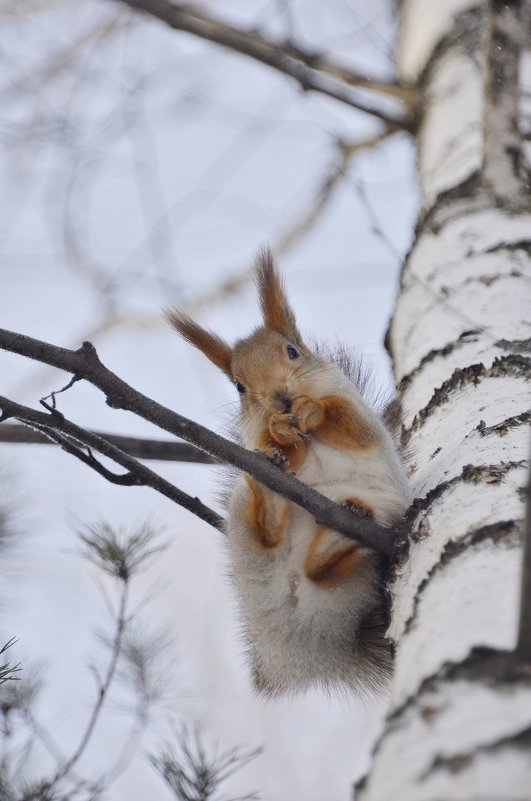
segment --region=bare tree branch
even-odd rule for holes
[[[188,495],[122,451],[100,435],[85,430],[67,420],[61,413],[49,408],[49,413],[40,412],[21,405],[0,396],[0,406],[2,410],[0,421],[14,417],[23,423],[37,428],[40,435],[48,437],[70,454],[75,456],[111,482],[124,486],[149,486],[190,511],[219,530],[223,530],[223,520],[218,514],[203,504],[199,499]],[[127,474],[114,474],[95,459],[91,450],[95,450],[127,469]],[[82,446],[86,446],[88,452],[82,451]]]
[[[498,199],[503,199],[510,204],[524,197],[529,199],[529,187],[525,180],[525,160],[521,144],[521,136],[518,129],[519,67],[524,41],[524,0],[489,0],[488,29],[488,39],[486,51],[483,118],[484,142],[482,175],[485,183]]]
[[[119,0],[132,8],[145,12],[169,25],[173,28],[215,43],[247,56],[297,80],[303,90],[319,92],[399,128],[412,131],[414,127],[413,115],[409,113],[401,117],[388,113],[385,109],[372,106],[356,99],[348,90],[352,87],[367,89],[412,102],[413,91],[394,82],[387,82],[365,77],[347,68],[333,63],[320,53],[309,53],[294,47],[293,43],[274,42],[257,32],[235,28],[200,11],[195,7],[183,4],[175,5],[167,0]]]
[[[390,555],[394,548],[394,532],[377,524],[356,516],[301,482],[293,475],[282,471],[259,453],[249,451],[167,408],[137,391],[113,373],[101,362],[93,345],[87,342],[78,350],[74,351],[59,347],[13,332],[0,328],[0,348],[56,367],[69,373],[77,380],[85,379],[104,392],[109,407],[131,411],[170,433],[196,445],[220,460],[225,461],[250,474],[269,488],[307,510],[319,524],[329,527],[378,551]],[[131,458],[120,452],[121,463]],[[116,448],[107,443],[107,449]],[[102,446],[97,449],[103,453]]]
[[[187,443],[149,439],[118,435],[96,431],[88,431],[88,432],[113,444],[126,453],[138,459],[209,464],[219,463],[206,453]],[[39,430],[22,425],[5,423],[0,426],[0,442],[14,444],[55,444],[47,435]]]
[[[93,44],[100,45],[104,39],[126,26],[127,22],[122,18],[113,16],[112,18],[98,22],[87,30],[83,31],[80,35],[63,48],[53,54],[48,62],[40,67],[38,72],[33,72],[23,75],[0,92],[0,97],[3,103],[13,98],[21,97],[22,93],[30,89],[34,92],[40,91],[41,87],[45,86],[64,71],[72,69],[72,62],[78,59],[80,52],[89,45]]]
[[[397,132],[396,128],[386,126],[382,131],[363,139],[351,141],[337,141],[335,153],[315,194],[301,212],[282,229],[270,246],[272,251],[277,257],[286,253],[296,246],[307,233],[313,229],[333,196],[335,190],[346,175],[351,159],[360,152],[376,146]],[[192,298],[183,304],[183,308],[192,316],[199,313],[205,308],[224,301],[238,293],[251,280],[252,270],[247,259],[245,264],[235,270],[228,278],[205,293]],[[101,320],[87,332],[83,336],[91,340],[118,328],[154,327],[160,325],[161,319],[159,314],[129,312],[125,315],[111,303]],[[71,249],[70,257],[77,263],[83,263],[83,257],[70,226],[70,232],[66,238]],[[120,445],[124,450],[139,458],[152,458],[143,454],[130,451],[128,447]],[[94,281],[97,286],[100,282],[100,278],[94,270]],[[87,273],[92,268],[87,267]],[[190,461],[200,461],[194,458]]]

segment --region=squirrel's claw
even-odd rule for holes
[[[261,451],[257,450],[256,452],[260,453],[266,456],[267,459],[277,466],[282,468],[288,466],[289,460],[280,448],[272,451],[266,452]]]
[[[370,520],[374,519],[374,515],[373,510],[360,500],[356,498],[352,499],[348,499],[340,505],[344,508],[360,517],[365,518]]]

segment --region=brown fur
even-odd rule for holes
[[[295,471],[301,467],[308,450],[307,439],[308,434],[314,434],[318,440],[339,450],[363,450],[374,444],[375,438],[369,426],[361,418],[351,404],[341,397],[331,396],[318,400],[305,396],[300,396],[294,400],[290,411],[285,413],[274,413],[269,420],[268,428],[271,439],[266,438],[258,447],[268,452],[271,448],[271,440],[281,446],[282,451],[289,462],[290,470]],[[286,448],[290,449],[289,456]]]
[[[303,430],[301,426],[301,420],[291,412],[278,412],[271,415],[269,421],[268,428],[271,438],[280,445],[290,445],[304,442]]]
[[[287,526],[290,508],[289,500],[282,503],[282,510],[279,521],[276,518],[274,506],[264,498],[264,494],[259,484],[249,475],[245,476],[250,491],[248,504],[245,514],[246,522],[250,530],[255,534],[257,543],[266,549],[273,549],[282,542]]]
[[[318,430],[324,421],[324,408],[321,401],[313,399],[305,394],[294,399],[292,406],[291,413],[295,416],[299,418],[299,430],[305,434]]]
[[[270,458],[274,457],[274,461],[289,472],[296,473],[302,465],[306,457],[308,450],[308,443],[304,440],[298,440],[289,444],[280,444],[277,439],[272,438],[269,434],[264,434],[262,439],[258,443],[258,449]],[[280,451],[280,458],[277,457]]]
[[[364,692],[378,687],[389,673],[391,653],[385,638],[386,606],[380,591],[383,584],[380,557],[353,541],[303,516],[295,506],[245,473],[236,480],[228,505],[227,533],[248,636],[250,655],[257,688],[268,695],[287,693],[318,683],[327,688],[335,685]],[[173,327],[230,377],[240,393],[239,435],[245,447],[260,450],[283,469],[300,474],[311,485],[329,487],[332,498],[335,485],[342,485],[341,496],[353,493],[344,503],[353,513],[368,518],[379,515],[378,503],[390,501],[384,493],[392,475],[404,497],[394,497],[397,517],[402,513],[407,492],[404,476],[395,460],[393,446],[376,414],[362,398],[365,378],[342,354],[327,357],[303,344],[281,280],[267,251],[258,257],[255,274],[264,324],[231,348],[220,336],[202,328],[176,309],[166,315]],[[367,493],[360,466],[367,461],[368,472]],[[337,366],[349,376],[357,389],[349,387]],[[345,464],[345,483],[341,476]]]
[[[358,543],[342,538],[332,530],[319,527],[310,545],[304,564],[305,571],[308,578],[323,585],[335,583],[343,578],[352,574],[358,566],[359,562],[357,551],[359,547]]]
[[[358,498],[348,498],[343,502],[343,506],[347,507],[351,511],[361,517],[368,519],[374,519],[374,513],[371,507],[370,507],[364,502]]]
[[[185,339],[204,353],[210,360],[230,377],[232,377],[231,370],[232,349],[220,336],[201,327],[184,313],[176,309],[172,309],[165,312],[165,317],[173,328]]]
[[[256,281],[265,327],[280,333],[293,343],[302,346],[303,344],[301,336],[297,328],[295,318],[287,300],[283,285],[275,269],[271,252],[263,249],[258,255],[256,269]]]
[[[323,413],[323,420],[320,426],[315,430],[315,435],[318,440],[339,450],[364,450],[375,444],[376,439],[373,431],[357,412],[351,403],[339,396],[329,396],[319,400]]]
[[[271,416],[269,424],[269,431],[274,440],[283,445],[303,439],[305,434],[314,434],[318,440],[339,450],[357,450],[369,448],[375,441],[375,434],[347,400],[338,396],[329,396],[319,399],[313,399],[307,396],[300,396],[293,401],[291,410],[287,413],[278,413]]]

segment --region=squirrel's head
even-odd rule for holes
[[[240,394],[245,445],[252,446],[262,431],[267,430],[269,418],[274,412],[289,412],[294,399],[302,394],[320,397],[328,393],[338,371],[310,350],[304,343],[296,325],[295,316],[288,302],[285,291],[269,250],[263,250],[258,254],[255,270],[255,277],[264,324],[246,338],[237,341],[233,348],[218,335],[201,327],[185,314],[175,309],[166,312],[167,319],[180,335],[200,350],[229,377]]]

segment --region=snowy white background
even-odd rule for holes
[[[356,140],[378,130],[378,122],[323,97],[302,94],[293,82],[257,64],[165,28],[162,24],[127,14],[130,23],[98,38],[87,33],[117,16],[117,4],[97,0],[1,3],[0,50],[3,66],[0,124],[0,245],[1,261],[0,326],[73,348],[89,337],[105,364],[144,393],[217,431],[237,408],[234,390],[201,355],[179,341],[161,321],[161,307],[199,297],[249,261],[258,246],[275,238],[311,199],[334,159],[334,139]],[[264,754],[233,780],[234,793],[258,789],[267,801],[349,799],[351,783],[365,765],[384,705],[313,695],[269,704],[252,695],[243,662],[221,535],[150,490],[115,487],[52,446],[1,446],[0,458],[19,499],[19,525],[24,533],[2,576],[0,632],[5,640],[16,633],[22,663],[45,663],[46,688],[37,707],[39,718],[66,752],[74,747],[96,695],[89,662],[104,666],[106,656],[93,631],[112,628],[94,569],[75,554],[78,523],[104,520],[128,530],[149,519],[172,545],[136,583],[135,600],[151,596],[141,615],[147,628],[165,627],[174,637],[169,659],[173,687],[158,710],[134,760],[108,796],[133,800],[170,797],[144,756],[166,739],[171,721],[201,721],[211,743],[265,747]],[[355,159],[316,227],[282,259],[281,266],[303,332],[347,342],[373,363],[379,383],[390,387],[389,364],[382,345],[403,255],[411,239],[415,205],[413,152],[406,135],[399,135]],[[370,74],[389,75],[394,34],[388,2],[294,0],[290,3],[293,31],[298,43],[319,46]],[[162,436],[134,416],[109,410],[99,392],[78,384],[60,399],[60,407],[73,421],[101,430],[148,436]],[[0,352],[0,394],[29,405],[66,382],[63,374]],[[247,333],[259,319],[251,286],[233,299],[205,310],[200,319],[232,340]],[[257,25],[273,35],[287,29],[284,3],[230,0],[209,5],[211,12],[241,25]],[[111,702],[82,764],[84,774],[95,778],[108,764],[128,728],[128,717]],[[187,491],[215,505],[217,473],[209,467],[151,462],[150,466]],[[354,185],[359,181],[392,247],[374,233],[372,219]],[[77,41],[70,67],[61,67],[57,55]],[[48,763],[38,747],[31,764],[40,774]]]

